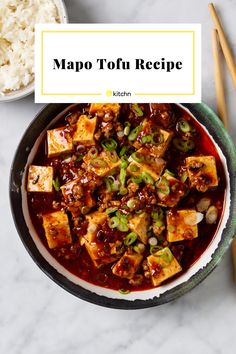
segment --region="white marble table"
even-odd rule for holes
[[[9,208],[8,191],[8,179],[11,161],[18,142],[27,126],[42,106],[34,104],[34,98],[31,96],[17,102],[0,105],[0,217],[1,223],[0,250],[0,353],[5,354],[95,354],[131,354],[135,353],[190,354],[234,354],[236,350],[235,320],[236,316],[236,286],[233,282],[230,251],[229,250],[218,267],[206,280],[191,292],[175,302],[156,308],[134,311],[122,311],[105,309],[82,301],[67,293],[47,278],[34,263],[22,245],[14,226]],[[66,0],[71,22],[193,22],[202,23],[203,35],[203,100],[214,108],[215,101],[210,33],[212,24],[207,8],[207,1],[201,0],[135,0]],[[215,1],[223,17],[225,27],[231,38],[233,48],[236,55],[236,35],[235,30],[236,0],[227,0],[223,1]],[[227,93],[230,115],[230,131],[236,142],[236,126],[234,108],[236,94],[233,90],[230,78],[227,76]]]

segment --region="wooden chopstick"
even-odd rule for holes
[[[225,97],[224,83],[222,73],[222,67],[221,67],[219,46],[218,33],[216,29],[213,29],[212,36],[212,43],[213,53],[214,63],[215,85],[216,89],[217,107],[218,114],[222,121],[226,129],[228,128],[228,118],[226,102]]]
[[[233,80],[234,85],[236,88],[236,68],[233,57],[224,34],[224,32],[215,10],[213,4],[209,4],[209,8],[215,23],[217,29],[213,29],[212,36],[213,56],[214,60],[215,83],[216,87],[217,107],[219,117],[221,118],[226,128],[228,127],[228,121],[227,108],[225,98],[224,84],[223,80],[219,49],[219,45],[220,43],[223,52],[230,72]],[[233,262],[234,280],[236,284],[236,236],[235,234],[231,247],[232,257]]]
[[[208,7],[213,20],[215,26],[218,32],[220,42],[228,68],[232,78],[234,86],[236,90],[236,66],[232,52],[225,34],[221,23],[217,13],[213,4],[214,3],[209,3]]]

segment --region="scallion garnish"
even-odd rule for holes
[[[52,184],[53,183],[54,190],[55,189],[58,193],[60,190],[60,185],[59,178],[57,177],[53,180]]]
[[[133,244],[137,239],[137,234],[135,232],[131,232],[124,238],[124,242],[125,246],[129,246]]]
[[[133,164],[133,165],[130,166],[130,171],[133,172],[138,172],[140,169],[138,166]]]
[[[142,144],[151,143],[153,143],[153,136],[151,135],[146,135],[142,137],[141,140]]]
[[[136,199],[132,198],[128,200],[127,203],[128,208],[133,209],[135,206],[135,200]]]
[[[139,184],[143,182],[143,180],[141,176],[134,176],[131,178],[132,182],[133,182],[137,184]]]
[[[103,168],[108,167],[108,165],[106,161],[105,161],[101,158],[96,158],[92,160],[91,159],[90,164],[95,168]]]
[[[184,133],[186,133],[190,131],[191,129],[190,125],[185,119],[181,119],[177,124],[177,129]]]
[[[154,184],[154,181],[150,174],[146,172],[143,172],[141,176],[143,180],[146,184]]]
[[[131,109],[132,109],[134,113],[136,113],[137,116],[141,117],[143,116],[143,112],[142,109],[137,105],[139,104],[133,104],[131,105]]]
[[[173,173],[167,169],[165,169],[164,173],[166,173],[171,176],[174,177],[175,176],[174,173]]]
[[[124,135],[128,136],[130,132],[130,128],[131,126],[130,122],[125,122]]]
[[[115,217],[110,218],[108,222],[109,227],[113,229],[114,228],[118,227],[119,223],[120,222],[118,217],[117,216],[113,216]]]
[[[125,295],[129,294],[131,292],[129,290],[121,289],[118,290],[120,294]]]
[[[96,158],[98,154],[98,151],[96,147],[91,147],[89,151],[88,152],[88,156],[92,159]]]
[[[156,185],[157,187],[157,192],[165,195],[166,196],[170,194],[170,187],[169,182],[165,177],[161,177],[161,178]]]
[[[114,139],[110,138],[108,139],[107,139],[103,141],[102,142],[101,144],[103,148],[109,151],[115,150],[117,147],[117,143]]]
[[[160,246],[156,245],[154,246],[150,246],[150,253],[153,255],[157,252],[161,250],[162,249],[164,249]]]
[[[79,162],[83,159],[84,155],[83,154],[80,154],[78,157],[77,155],[76,162]]]
[[[128,151],[130,147],[128,146],[123,146],[120,151],[119,156],[121,157],[125,155],[126,155],[126,154]]]
[[[194,141],[193,141],[189,139],[190,140],[186,140],[179,138],[174,138],[173,141],[174,146],[179,150],[183,152],[187,152],[193,149],[194,149],[195,146]]]
[[[128,137],[129,142],[130,141],[132,141],[136,140],[137,137],[142,128],[142,126],[140,125],[138,126],[132,130]]]
[[[141,154],[137,152],[134,152],[131,156],[131,158],[135,161],[139,163],[143,161],[144,160],[144,156]]]
[[[110,207],[106,209],[106,212],[108,215],[113,213],[117,211],[119,209],[116,207]]]

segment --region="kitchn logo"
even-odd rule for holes
[[[106,93],[107,97],[129,97],[131,96],[131,92],[127,91],[121,91],[115,90],[117,91],[111,90],[107,90]]]

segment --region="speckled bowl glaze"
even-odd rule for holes
[[[236,230],[236,149],[224,127],[214,112],[206,104],[185,104],[181,107],[188,111],[204,128],[213,141],[221,158],[225,171],[227,186],[223,216],[214,238],[200,258],[186,272],[167,284],[149,290],[132,292],[126,295],[122,295],[116,291],[91,284],[73,275],[53,258],[41,242],[33,226],[29,217],[25,186],[26,171],[34,156],[37,147],[40,142],[43,132],[51,126],[62,114],[68,110],[68,104],[50,104],[46,106],[37,115],[26,131],[17,149],[11,169],[10,182],[10,198],[13,218],[22,242],[37,265],[53,280],[67,291],[84,300],[106,307],[122,309],[134,309],[145,308],[160,305],[178,298],[199,284],[217,265],[231,242]]]

